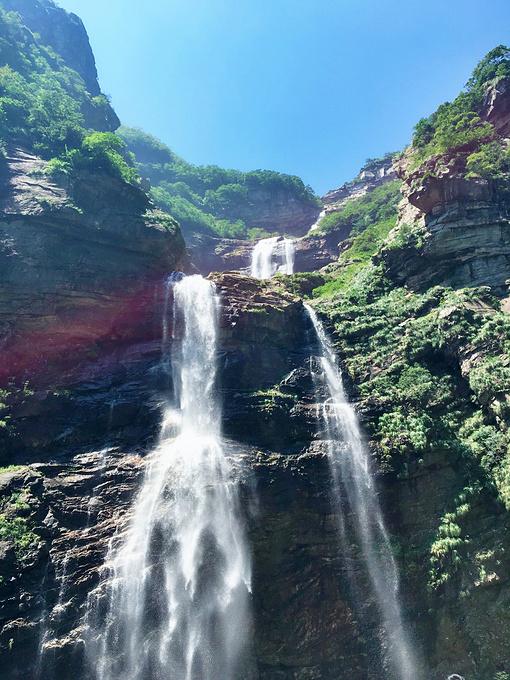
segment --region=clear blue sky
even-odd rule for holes
[[[102,89],[112,96],[114,106],[124,123],[144,128],[161,139],[188,161],[244,169],[268,168],[298,174],[321,194],[353,177],[366,158],[403,147],[409,140],[414,123],[443,101],[454,97],[467,79],[475,63],[497,43],[510,43],[510,0],[145,0],[57,0],[61,6],[80,15],[87,27],[96,58]]]

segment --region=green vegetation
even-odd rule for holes
[[[259,400],[258,408],[263,412],[267,414],[271,414],[279,410],[285,413],[295,405],[297,398],[294,394],[287,394],[281,391],[279,385],[265,390],[260,390],[254,393],[254,396]]]
[[[340,255],[338,269],[332,279],[314,290],[314,295],[318,297],[330,297],[348,287],[356,276],[369,264],[390,232],[394,228],[396,221],[395,217],[375,223],[368,227],[351,241],[350,247]]]
[[[482,144],[477,151],[469,155],[466,162],[466,167],[467,171],[466,177],[471,178],[479,177],[484,179],[499,180],[503,180],[507,181],[510,176],[510,151],[502,143],[494,141],[486,144]]]
[[[146,221],[157,225],[166,231],[172,233],[176,236],[180,236],[179,227],[178,222],[171,216],[167,213],[158,209],[150,209],[145,212],[143,216]]]
[[[259,238],[267,236],[268,232],[251,223],[252,217],[256,210],[257,201],[267,201],[270,197],[282,192],[305,204],[318,205],[318,200],[312,190],[297,177],[270,171],[259,170],[251,172],[223,169],[216,166],[198,166],[188,163],[179,157],[157,139],[138,129],[122,127],[117,131],[136,159],[136,166],[142,176],[147,177],[152,184],[151,195],[158,206],[174,215],[186,232],[208,233],[228,238]]]
[[[329,298],[346,289],[358,274],[364,270],[371,262],[373,257],[379,250],[396,224],[398,203],[401,199],[400,189],[401,183],[398,179],[378,187],[361,197],[351,199],[338,211],[325,216],[320,222],[316,233],[325,234],[342,228],[350,237],[347,247],[341,254],[335,271],[327,277],[326,282],[314,290],[314,296]]]
[[[508,315],[499,311],[499,304],[488,288],[454,290],[438,285],[421,294],[396,285],[385,278],[383,265],[369,262],[353,276],[348,285],[336,285],[335,278],[314,293],[320,292],[319,307],[331,320],[346,372],[357,386],[358,395],[365,412],[365,422],[383,470],[406,476],[410,465],[419,466],[439,456],[444,460],[459,461],[457,497],[452,508],[446,508],[430,541],[430,589],[435,590],[449,583],[463,560],[470,563],[478,581],[489,577],[481,556],[474,557],[475,548],[464,528],[479,496],[495,497],[510,510],[510,435],[506,427],[510,413],[510,323]],[[467,376],[460,374],[460,361],[468,353],[472,357]]]
[[[16,472],[21,470],[26,469],[27,465],[10,465],[6,466],[3,466],[5,467],[0,466],[0,475],[6,473]]]
[[[71,175],[77,171],[87,169],[102,172],[116,176],[128,183],[138,184],[140,180],[137,171],[129,163],[130,159],[127,154],[125,143],[114,133],[94,132],[84,137],[79,147],[64,152],[61,156],[53,158],[47,164],[47,173],[56,177],[60,175]]]
[[[398,179],[378,187],[359,198],[350,199],[339,211],[330,213],[322,218],[315,233],[325,234],[329,232],[344,229],[353,236],[357,235],[376,223],[395,219],[398,204],[401,199],[400,189],[401,183]]]
[[[472,508],[472,500],[479,492],[478,487],[466,487],[454,500],[454,511],[445,513],[441,520],[438,530],[438,537],[432,544],[430,550],[430,562],[429,587],[434,590],[447,583],[458,569],[462,562],[462,549],[469,545],[469,539],[462,531],[462,521],[470,512]]]
[[[98,112],[110,106],[104,96],[94,97],[89,94],[81,77],[73,70],[67,67],[61,58],[50,48],[41,44],[38,38],[24,27],[16,13],[0,9],[0,108],[0,144],[5,148],[8,143],[17,143],[47,158],[64,153],[67,149],[79,147],[87,126],[87,117],[92,116],[98,117]]]
[[[9,496],[0,500],[0,540],[6,540],[13,543],[16,555],[19,560],[23,560],[26,556],[28,551],[39,542],[39,537],[34,533],[31,522],[25,515],[30,512],[29,496],[29,492],[25,490],[21,492],[14,492]]]
[[[4,152],[9,144],[18,144],[49,160],[47,172],[54,176],[71,174],[79,169],[89,169],[114,175],[127,182],[134,183],[140,181],[124,142],[111,132],[100,132],[91,130],[91,121],[98,121],[107,126],[111,113],[109,102],[103,95],[93,96],[88,92],[80,75],[65,65],[64,61],[49,47],[41,44],[37,34],[33,34],[22,24],[18,14],[0,9],[0,117],[0,149]]]
[[[492,125],[480,119],[480,113],[487,88],[502,79],[510,76],[510,49],[502,44],[488,53],[476,67],[465,88],[454,101],[444,103],[431,116],[420,120],[416,126],[412,144],[415,164],[418,164],[430,156],[443,153],[449,150],[472,146],[478,147],[482,143],[491,141],[494,131]]]
[[[11,379],[5,388],[0,388],[0,430],[12,432],[11,413],[12,409],[24,403],[27,398],[33,396],[34,392],[30,387],[28,380],[18,386],[15,381]]]

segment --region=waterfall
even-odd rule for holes
[[[218,301],[213,284],[197,275],[173,282],[174,339],[171,363],[176,400],[164,410],[159,444],[151,454],[142,486],[135,501],[131,520],[121,544],[111,548],[105,564],[106,577],[89,599],[88,625],[89,629],[88,651],[95,677],[104,680],[235,680],[247,646],[249,620],[250,562],[244,539],[234,475],[222,445],[220,426],[220,405],[215,397]],[[167,319],[163,323],[164,334],[169,332]]]
[[[286,238],[283,240],[284,256],[283,267],[279,270],[284,274],[291,275],[294,273],[295,249],[295,242],[291,239]]]
[[[360,546],[371,588],[379,609],[385,635],[383,655],[386,664],[390,666],[389,677],[399,680],[415,680],[420,677],[415,665],[413,650],[403,623],[400,603],[398,570],[378,500],[367,451],[356,414],[346,397],[341,374],[333,348],[320,321],[312,308],[305,304],[320,346],[320,372],[313,377],[325,390],[326,398],[321,406],[321,417],[328,443],[328,454],[334,486],[343,556],[350,562],[352,549],[347,534],[349,521],[353,522],[356,541]],[[360,610],[365,598],[354,574],[350,570],[351,588],[357,606]]]
[[[293,274],[294,270],[295,247],[293,239],[277,237],[272,237],[260,240],[256,243],[252,252],[251,267],[251,276],[258,279],[268,279],[278,272],[289,275]]]
[[[322,219],[326,216],[327,212],[326,209],[322,209],[318,216],[316,220],[311,226],[309,230],[309,232],[316,230],[317,230]]]

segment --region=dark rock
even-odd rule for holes
[[[34,179],[33,170],[40,171],[44,164],[41,160],[20,150],[8,159],[8,177],[0,198],[0,338],[3,379],[30,375],[36,368],[43,370],[46,363],[60,357],[65,365],[71,351],[97,353],[97,342],[160,338],[160,320],[154,318],[154,295],[162,293],[162,281],[169,272],[184,267],[184,244],[177,226],[171,230],[150,210],[147,197],[141,190],[113,177],[86,173],[75,179],[68,192],[42,175]]]

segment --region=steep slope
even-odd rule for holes
[[[508,448],[510,339],[505,282],[510,275],[506,256],[507,124],[510,108],[505,75],[509,54],[501,49],[483,62],[472,86],[487,93],[468,102],[477,109],[466,120],[470,138],[459,146],[443,148],[445,132],[463,131],[449,118],[418,125],[416,142],[397,164],[405,188],[398,216],[395,178],[362,177],[366,187],[334,198],[342,252],[339,261],[322,271],[259,282],[235,272],[212,276],[222,301],[219,357],[224,436],[242,486],[242,513],[253,550],[253,630],[256,677],[262,680],[379,680],[387,674],[379,665],[380,616],[367,581],[362,552],[356,543],[349,547],[350,562],[343,558],[327,457],[327,434],[317,430],[320,403],[311,370],[318,347],[298,294],[309,296],[330,330],[344,369],[345,381],[369,438],[391,545],[402,576],[402,602],[425,680],[442,680],[453,672],[481,680],[505,680],[510,674],[508,642],[510,462]],[[89,128],[81,112],[93,91],[93,84],[65,88],[80,81],[12,16],[4,37],[15,57],[13,36],[27,35],[19,44],[20,73],[32,96],[20,99],[2,132],[7,146],[2,166],[0,230],[2,366],[6,372],[2,400],[2,456],[9,468],[0,472],[0,658],[5,678],[93,678],[86,656],[88,595],[99,581],[109,543],[125,527],[159,424],[162,404],[170,388],[161,353],[162,313],[172,309],[171,295],[163,280],[168,271],[186,265],[182,239],[174,220],[151,204],[119,138]],[[72,131],[42,100],[38,109],[55,124],[47,136],[31,104],[45,89],[24,59],[33,54],[47,76],[54,73],[74,114]],[[177,162],[165,148],[138,162],[163,166]],[[361,612],[347,582],[354,571],[364,597]],[[67,15],[58,13],[58,35],[66,35]],[[53,4],[26,0],[23,6],[39,11]],[[327,233],[314,238],[328,250]]]
[[[506,299],[510,265],[507,254],[508,222],[508,112],[510,104],[506,82],[510,53],[506,48],[497,48],[478,65],[465,93],[428,119],[428,142],[423,147],[419,136],[425,124],[419,123],[413,144],[396,164],[404,183],[397,224],[387,237],[381,233],[373,245],[372,257],[358,258],[360,234],[342,254],[338,265],[323,274],[326,283],[314,291],[317,306],[329,319],[346,372],[352,383],[379,468],[389,516],[396,522],[405,584],[414,612],[430,669],[428,677],[441,678],[454,671],[471,678],[507,678],[510,662],[505,638],[508,627],[509,469],[510,328]],[[459,114],[455,107],[467,107]]]
[[[64,380],[62,371],[75,367],[83,356],[97,351],[101,345],[160,335],[152,322],[151,301],[162,277],[173,269],[186,266],[184,243],[175,220],[155,208],[142,188],[120,140],[110,132],[118,123],[112,108],[99,92],[93,57],[81,22],[49,2],[0,3],[0,109],[2,146],[0,156],[0,340],[3,418],[1,437],[7,441],[1,456],[8,459],[12,439],[8,424],[9,405],[22,394],[27,380]],[[64,61],[71,49],[70,64],[74,65],[80,54],[80,74]],[[40,26],[40,34],[29,30]]]

